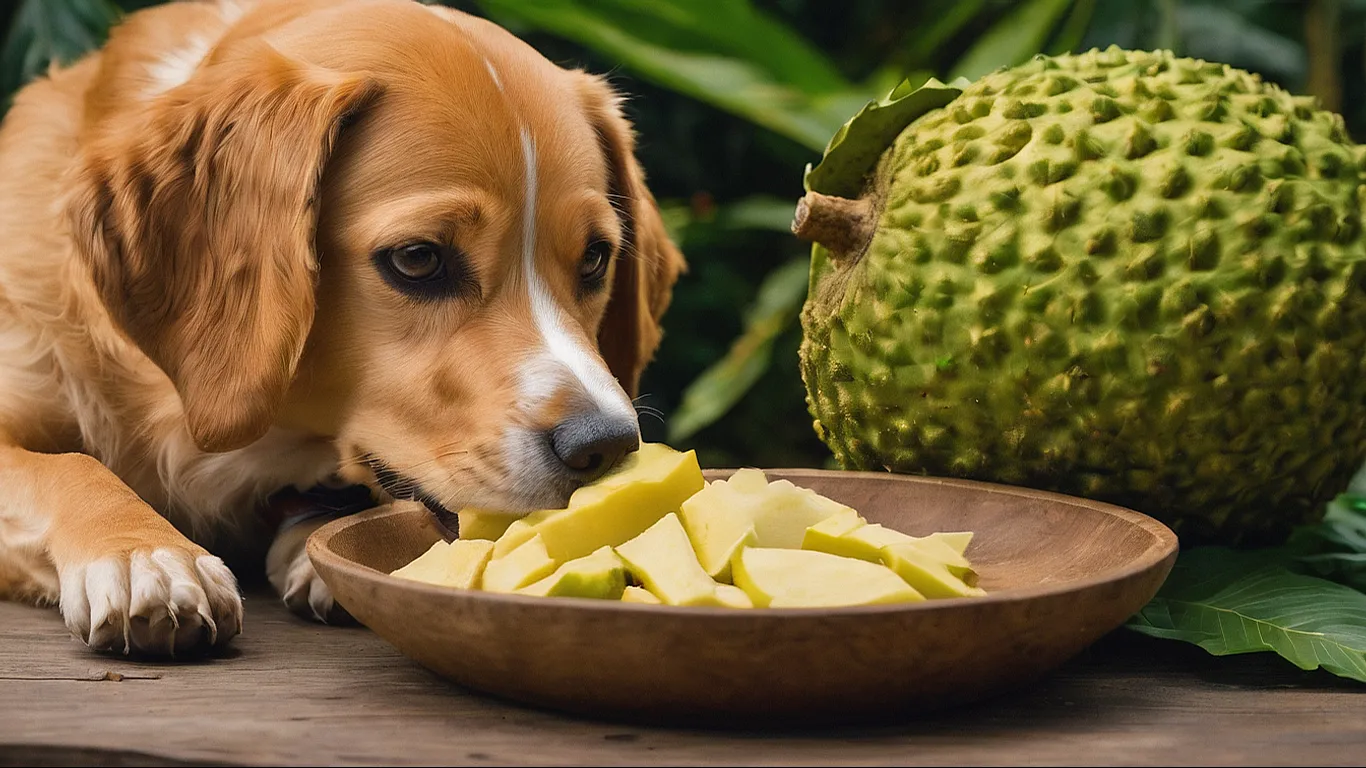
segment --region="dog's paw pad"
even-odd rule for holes
[[[242,629],[242,605],[235,578],[219,558],[185,549],[159,548],[106,557],[62,573],[61,611],[71,632],[95,650],[170,656],[182,655],[225,644]]]

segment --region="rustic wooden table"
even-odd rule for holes
[[[1301,672],[1266,654],[1215,660],[1194,647],[1151,640],[1125,631],[1114,632],[1046,680],[1021,693],[892,727],[801,733],[714,732],[640,727],[575,719],[501,703],[454,687],[411,663],[366,629],[313,626],[291,617],[265,592],[249,592],[247,630],[228,657],[193,663],[145,663],[94,655],[71,639],[55,612],[0,602],[0,765],[363,764],[887,764],[1260,764],[1366,764],[1366,688],[1317,672]]]

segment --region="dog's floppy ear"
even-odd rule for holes
[[[667,234],[655,200],[645,183],[644,174],[634,155],[634,136],[631,126],[621,113],[619,96],[600,78],[585,76],[584,83],[586,106],[608,164],[609,193],[622,220],[625,235],[620,257],[616,262],[610,298],[597,340],[603,359],[628,395],[634,398],[642,371],[653,357],[662,337],[660,322],[670,302],[675,281],[687,269],[683,256]]]
[[[321,173],[342,122],[374,96],[378,86],[364,77],[328,71],[294,60],[262,42],[201,66],[190,80],[149,101],[143,113],[88,141],[67,212],[81,254],[113,320],[168,376],[181,397],[192,438],[205,451],[224,451],[250,443],[267,430],[290,384],[313,320],[317,261],[314,244]]]

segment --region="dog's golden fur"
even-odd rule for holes
[[[403,0],[208,0],[170,4],[134,14],[117,27],[103,49],[24,88],[0,128],[0,596],[58,603],[69,627],[92,646],[163,651],[224,642],[240,628],[241,608],[233,577],[217,558],[189,539],[232,524],[276,489],[311,486],[332,476],[373,485],[378,461],[444,504],[528,509],[561,503],[576,483],[541,462],[545,453],[528,441],[586,407],[629,412],[639,376],[660,341],[659,324],[684,261],[669,240],[633,154],[633,136],[612,89],[596,76],[556,67],[505,31],[480,19]],[[418,302],[382,280],[375,254],[417,240],[458,249],[473,287],[456,298]],[[323,615],[331,601],[299,550],[305,526],[276,544],[272,580],[301,609]],[[595,237],[615,254],[602,291],[580,282],[585,242]]]

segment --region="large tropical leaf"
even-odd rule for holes
[[[1254,70],[1292,84],[1302,83],[1306,74],[1308,58],[1304,45],[1297,40],[1259,25],[1221,3],[1182,3],[1175,11],[1183,52],[1187,55]]]
[[[1002,66],[1015,65],[1044,50],[1055,28],[1067,13],[1073,0],[1026,0],[1002,18],[959,59],[952,73],[952,77],[963,77],[973,80]]]
[[[1322,523],[1297,530],[1287,546],[1299,563],[1316,575],[1366,591],[1366,498],[1349,491],[1329,503]]]
[[[869,99],[870,94],[847,81],[819,50],[776,20],[751,6],[747,0],[520,0],[476,0],[480,6],[499,22],[526,25],[569,39],[617,60],[634,74],[743,117],[814,150],[820,150],[846,117]]]
[[[907,60],[919,66],[925,65],[950,40],[979,17],[986,0],[959,0],[946,9],[944,13],[927,26],[916,31],[905,43],[906,51],[901,55]]]
[[[1096,0],[1076,0],[1063,25],[1050,42],[1048,47],[1047,52],[1054,55],[1076,52],[1081,46],[1084,38],[1089,28],[1096,9]]]
[[[759,288],[755,302],[746,315],[744,332],[733,343],[725,356],[695,379],[684,392],[682,400],[669,423],[668,440],[673,443],[686,439],[730,410],[764,373],[769,366],[774,340],[792,325],[806,296],[810,261],[805,257],[798,257],[768,274]]]
[[[25,0],[16,11],[0,51],[0,95],[11,93],[55,63],[67,64],[103,43],[110,26],[120,17],[119,8],[108,0]]]
[[[1291,570],[1289,549],[1237,551],[1219,547],[1203,547],[1183,552],[1159,594],[1129,622],[1128,627],[1150,636],[1191,642],[1218,656],[1272,650],[1304,670],[1322,668],[1334,674],[1366,682],[1366,594],[1330,581]]]

